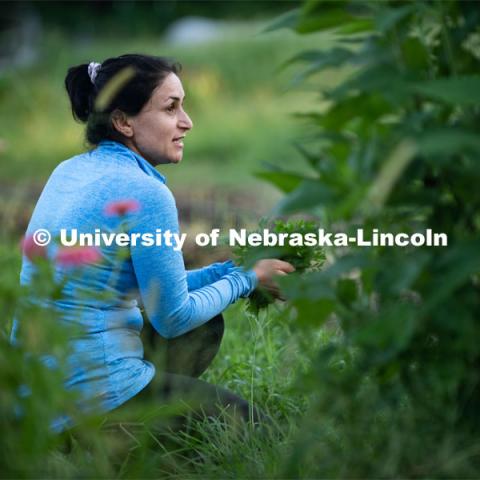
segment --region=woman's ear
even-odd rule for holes
[[[133,135],[133,130],[131,122],[128,116],[123,112],[117,109],[112,112],[111,118],[112,126],[116,130],[122,135],[127,138],[131,138]]]

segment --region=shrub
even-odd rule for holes
[[[314,330],[333,317],[342,332],[313,359],[310,372],[299,380],[299,385],[311,392],[313,400],[301,435],[286,466],[286,476],[356,477],[473,476],[479,467],[480,377],[479,270],[480,266],[478,173],[480,79],[478,73],[480,11],[476,2],[333,2],[309,1],[272,27],[288,26],[303,34],[334,29],[340,42],[332,49],[306,51],[292,60],[304,65],[299,77],[313,87],[326,69],[347,68],[352,74],[332,88],[323,88],[317,108],[301,116],[312,134],[310,143],[301,148],[313,174],[309,177],[286,171],[265,172],[261,175],[287,192],[278,209],[281,214],[304,212],[317,215],[324,229],[353,232],[361,226],[366,232],[378,227],[380,232],[441,232],[448,235],[448,247],[382,247],[329,249],[334,261],[325,270],[283,280],[286,292],[296,307],[301,325]]]

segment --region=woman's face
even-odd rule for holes
[[[131,133],[128,137],[127,145],[143,157],[153,165],[169,163],[179,163],[183,156],[183,139],[193,125],[191,120],[184,110],[183,105],[185,94],[179,77],[172,72],[165,79],[161,85],[154,90],[150,99],[138,114],[128,119],[131,129]]]

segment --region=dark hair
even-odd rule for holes
[[[87,124],[86,137],[89,143],[95,145],[105,139],[118,140],[122,135],[114,129],[111,120],[111,112],[119,110],[129,115],[134,115],[140,112],[143,107],[150,98],[155,88],[171,73],[179,74],[181,65],[166,58],[139,54],[127,54],[107,59],[103,62],[97,71],[93,84],[88,71],[89,64],[83,64],[69,68],[65,81],[65,86],[69,96],[73,115],[76,120]],[[107,105],[99,109],[95,99],[106,85],[112,85],[114,77],[119,78],[124,70],[133,69],[133,74],[120,89],[113,88]]]

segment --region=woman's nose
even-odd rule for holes
[[[181,116],[179,119],[179,126],[182,128],[189,130],[193,127],[193,122],[185,111],[183,111]]]

